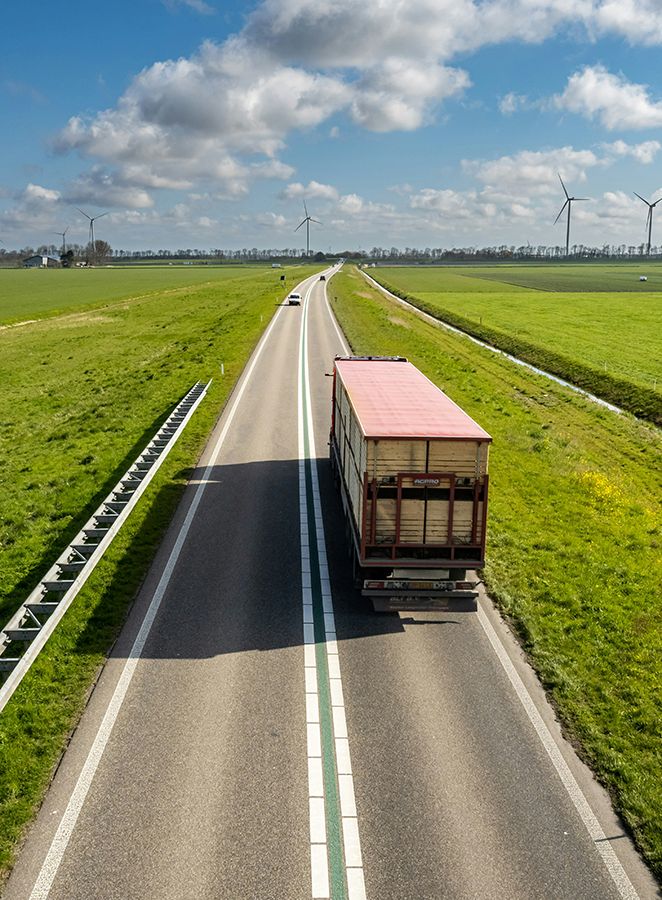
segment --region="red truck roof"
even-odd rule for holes
[[[337,371],[344,384],[366,439],[447,439],[491,442],[492,437],[413,365],[407,361],[359,359],[337,359],[335,363]]]

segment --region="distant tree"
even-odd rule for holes
[[[71,268],[75,266],[75,258],[73,250],[69,248],[60,258],[61,263],[63,268]]]
[[[85,248],[84,255],[90,265],[104,265],[108,263],[112,257],[112,249],[106,241],[96,239],[94,245],[90,241]]]
[[[319,251],[315,254],[314,258],[314,262],[323,262],[326,260],[326,256],[323,252]]]

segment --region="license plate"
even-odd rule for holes
[[[410,582],[410,589],[424,589],[428,590],[433,589],[437,586],[432,582]]]
[[[388,609],[392,611],[418,611],[435,610],[448,611],[451,605],[447,599],[437,598],[431,598],[427,600],[413,598],[409,600],[404,599],[400,600],[396,599],[389,600]]]

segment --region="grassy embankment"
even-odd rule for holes
[[[606,267],[591,266],[590,271],[570,266],[567,272],[556,266],[550,274],[539,268],[510,268],[471,270],[471,274],[462,274],[456,269],[380,268],[369,272],[386,288],[430,313],[476,337],[578,386],[636,415],[662,425],[662,343],[659,336],[662,331],[662,294],[652,292],[628,293],[608,290],[608,286],[618,277],[634,289],[642,266],[624,273],[624,266],[613,273]],[[662,264],[646,266],[651,285],[662,289]],[[541,289],[555,277],[556,293]],[[602,288],[601,292],[583,293],[586,284]],[[503,284],[510,279],[520,279],[519,287]],[[558,292],[559,280],[565,285],[565,292]]]
[[[276,308],[273,273],[245,274],[241,277],[114,303],[0,332],[0,380],[4,387],[0,401],[0,618],[5,623],[149,440],[178,401],[196,381],[214,379],[212,387],[164,464],[0,717],[0,881],[6,876],[16,844],[38,805],[95,676],[124,619],[128,607],[174,511],[209,432],[247,358]],[[320,267],[298,268],[299,280]]]
[[[217,267],[171,266],[155,267],[64,269],[0,269],[0,325],[43,317],[47,315],[58,315],[82,305],[101,304],[116,300],[178,289],[182,287],[223,282],[227,279],[265,273],[265,267],[244,265]],[[273,278],[274,284],[279,282],[278,274],[287,274],[287,284],[291,285],[293,276],[297,276],[298,271],[274,270]]]
[[[662,718],[662,490],[662,443],[656,431],[625,416],[618,416],[581,397],[413,314],[368,286],[361,274],[342,273],[333,277],[334,309],[355,353],[405,355],[493,435],[486,580],[491,596],[513,623],[567,727],[601,780],[609,787],[615,803],[658,878],[662,878]]]

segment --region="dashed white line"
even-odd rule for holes
[[[315,650],[314,613],[311,590],[309,526],[313,526],[317,544],[326,656],[340,811],[345,873],[349,900],[365,900],[366,896],[347,729],[331,590],[327,559],[321,502],[317,472],[305,329],[307,321],[306,313],[312,285],[305,298],[300,347],[299,371],[302,382],[299,389],[299,461],[303,599],[304,615],[304,654],[308,740],[312,898],[330,898],[327,835],[325,827],[323,834],[319,819],[324,807],[324,798],[317,793],[324,787],[322,750],[319,720],[319,688]],[[309,523],[305,460],[306,456],[304,425],[308,426],[308,451],[311,462],[311,481],[314,521]],[[344,349],[346,345],[329,307],[331,318]],[[308,419],[304,424],[304,395]]]

